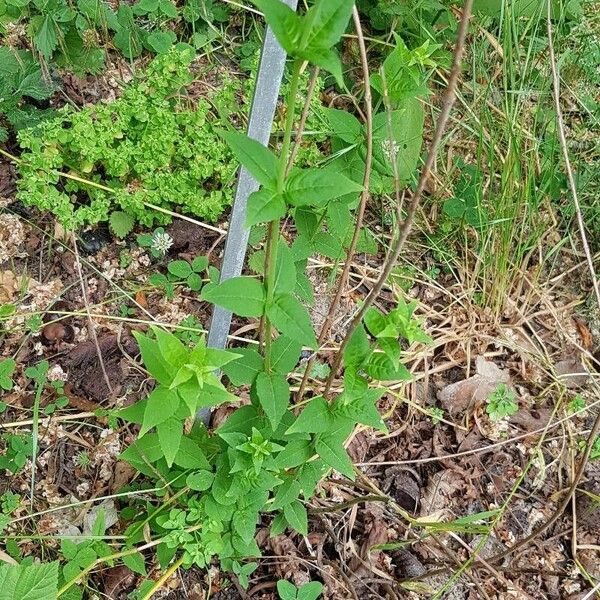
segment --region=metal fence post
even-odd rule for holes
[[[277,41],[271,29],[267,26],[257,75],[252,103],[247,135],[266,146],[269,141],[286,59],[286,53]],[[248,196],[259,188],[259,184],[248,172],[245,168],[241,167],[238,177],[236,192],[231,214],[221,270],[221,281],[240,275],[244,264],[249,236],[249,230],[244,227]],[[208,336],[208,346],[215,348],[225,348],[231,324],[232,312],[215,305]],[[210,408],[201,408],[197,414],[197,419],[208,425],[210,418]],[[295,10],[298,0],[280,0]]]

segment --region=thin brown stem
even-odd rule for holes
[[[349,246],[346,252],[346,257],[341,274],[336,285],[336,291],[329,308],[318,337],[318,344],[322,345],[326,339],[333,324],[334,316],[346,287],[351,266],[362,228],[366,206],[369,198],[369,189],[372,166],[373,144],[373,124],[372,101],[369,70],[367,52],[358,10],[354,6],[353,11],[353,19],[357,34],[365,89],[366,143],[365,169],[362,182],[363,188],[357,213],[353,235]],[[314,353],[307,362],[300,387],[296,397],[297,402],[301,401],[316,355]]]
[[[377,298],[395,265],[412,228],[417,210],[429,179],[456,96],[456,91],[459,78],[473,0],[465,0],[458,32],[454,53],[452,68],[435,132],[423,170],[416,190],[409,203],[406,217],[400,228],[399,234],[386,258],[381,274],[351,322],[347,331],[334,359],[333,365],[325,387],[325,393],[327,394],[337,374],[346,347],[352,334],[363,318],[365,314]]]

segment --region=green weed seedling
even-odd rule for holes
[[[518,410],[518,405],[516,402],[516,393],[505,384],[500,384],[492,393],[487,400],[487,404],[486,411],[493,421],[498,421],[515,414]]]
[[[202,289],[203,281],[201,274],[207,270],[208,266],[208,258],[204,256],[198,256],[190,263],[184,260],[176,260],[170,261],[167,265],[167,274],[158,273],[152,274],[149,278],[149,283],[158,287],[163,288],[168,299],[174,298],[174,289],[176,285],[184,284],[194,292],[198,292]]]
[[[299,588],[290,583],[285,580],[279,580],[277,583],[277,589],[280,600],[317,600],[322,593],[323,589],[323,584],[319,582],[309,582],[299,587]]]

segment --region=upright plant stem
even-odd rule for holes
[[[279,194],[283,193],[290,151],[294,120],[295,108],[295,101],[298,91],[302,61],[297,58],[293,64],[289,90],[286,100],[286,115],[283,141],[278,161],[277,184],[276,189]],[[275,291],[275,282],[277,255],[277,247],[279,240],[279,220],[269,221],[265,257],[265,263],[266,305],[269,306],[273,302]],[[271,323],[266,315],[264,315],[261,330],[261,336],[264,342],[265,369],[269,372],[271,367],[270,355],[272,331]]]
[[[465,0],[454,52],[453,64],[436,129],[425,164],[423,168],[417,188],[408,206],[407,215],[400,228],[399,233],[386,258],[381,274],[353,319],[335,356],[331,371],[325,386],[325,394],[328,393],[339,369],[344,351],[352,334],[376,299],[388,278],[410,233],[419,204],[428,182],[450,113],[455,100],[457,86],[473,0]]]

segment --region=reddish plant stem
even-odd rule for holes
[[[397,261],[412,228],[417,210],[429,179],[443,135],[447,123],[456,97],[456,90],[461,69],[462,57],[464,49],[473,0],[465,0],[458,32],[451,71],[439,118],[427,158],[416,190],[409,203],[406,217],[400,228],[398,236],[393,244],[384,264],[381,274],[353,319],[335,356],[330,374],[327,380],[324,394],[328,393],[340,367],[344,351],[352,334],[380,293]]]
[[[342,271],[336,286],[336,292],[332,300],[318,337],[318,344],[322,345],[326,339],[333,323],[335,313],[340,302],[343,292],[345,291],[354,255],[361,231],[366,207],[369,197],[369,189],[372,166],[373,144],[372,100],[370,84],[370,77],[366,47],[358,11],[354,6],[353,11],[353,19],[357,35],[364,81],[365,94],[366,128],[366,147],[365,170],[362,183],[363,189],[357,213],[353,235],[349,246],[346,252],[346,256]],[[296,396],[296,402],[301,401],[316,355],[314,353],[308,360],[299,389]]]

